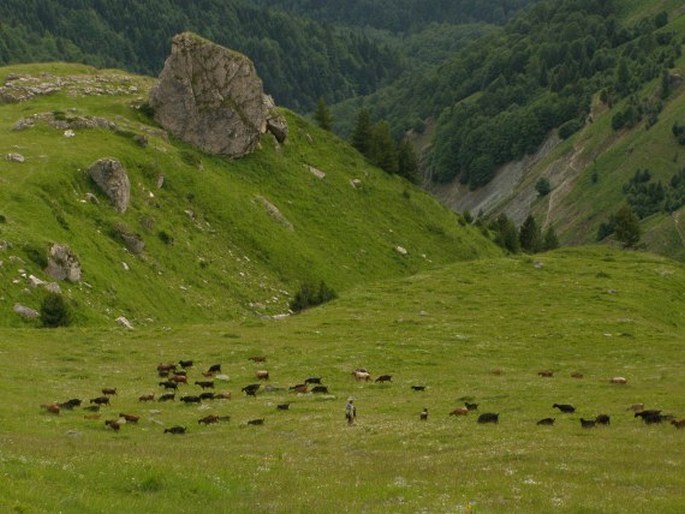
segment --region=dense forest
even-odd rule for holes
[[[358,31],[342,30],[278,10],[257,6],[249,0],[206,0],[195,2],[176,0],[143,1],[125,0],[5,0],[0,3],[0,64],[61,60],[73,62],[82,62],[100,67],[116,67],[151,75],[159,73],[169,52],[171,36],[188,29],[208,39],[246,54],[254,61],[267,90],[280,104],[302,112],[312,111],[319,97],[324,97],[330,102],[370,93],[400,72],[403,66],[398,51]]]
[[[541,0],[511,19],[501,31],[491,33],[444,62],[421,74],[405,74],[391,86],[381,89],[361,102],[349,102],[332,111],[341,117],[351,106],[368,108],[373,119],[388,119],[397,138],[410,129],[421,133],[427,120],[437,119],[428,169],[432,181],[445,182],[456,178],[475,189],[491,181],[498,166],[534,151],[552,128],[558,128],[561,137],[568,137],[585,123],[589,113],[592,95],[601,91],[603,101],[610,105],[623,98],[632,98],[626,112],[617,113],[615,129],[632,124],[644,116],[656,116],[660,107],[658,99],[641,99],[632,97],[645,83],[666,74],[682,51],[682,37],[662,29],[669,20],[665,12],[643,20],[630,27],[622,27],[617,20],[619,10],[616,2],[601,0]]]
[[[340,0],[256,0],[257,4],[281,9],[324,22],[357,27],[371,27],[396,33],[406,33],[418,31],[433,23],[457,25],[483,22],[498,25],[504,24],[514,13],[532,2],[532,0],[347,0],[342,7]]]

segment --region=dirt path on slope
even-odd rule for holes
[[[559,171],[558,174],[562,180],[552,189],[549,195],[548,206],[545,219],[542,226],[543,231],[547,229],[554,218],[559,204],[572,190],[577,179],[584,168],[579,163],[581,153],[584,151],[584,146],[574,146],[573,154],[568,159],[568,163],[565,165],[558,166]]]

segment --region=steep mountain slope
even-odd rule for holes
[[[121,314],[136,324],[240,318],[284,312],[302,281],[323,282],[337,291],[374,280],[408,274],[452,261],[500,253],[475,229],[459,223],[461,218],[441,207],[433,198],[402,180],[371,167],[346,143],[285,110],[291,133],[283,146],[265,137],[258,152],[236,162],[209,156],[167,137],[142,110],[152,79],[116,71],[100,71],[80,65],[48,64],[0,68],[0,84],[12,84],[31,98],[21,102],[0,104],[0,242],[0,295],[3,300],[0,323],[17,327],[25,322],[11,310],[15,303],[38,309],[45,288],[31,286],[32,275],[44,281],[48,247],[53,243],[66,244],[81,262],[82,281],[58,284],[74,307],[78,324],[109,323]],[[87,169],[102,157],[115,157],[126,167],[131,183],[131,204],[124,214],[118,214],[88,176]],[[144,250],[136,254],[126,239],[144,243]]]

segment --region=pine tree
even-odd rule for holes
[[[532,215],[529,215],[525,220],[520,229],[519,234],[519,241],[522,250],[528,253],[535,253],[541,250],[542,244],[542,238],[540,229]]]
[[[518,253],[520,250],[520,243],[518,233],[514,224],[505,214],[500,214],[490,226],[490,229],[494,231],[495,235],[494,239],[495,243],[512,253]]]
[[[351,145],[355,148],[362,154],[367,157],[369,156],[372,131],[372,126],[369,113],[367,109],[361,109],[358,113],[356,123],[351,136]]]
[[[550,226],[544,233],[543,242],[543,250],[546,251],[552,250],[557,248],[560,246],[557,235],[553,227]]]
[[[635,248],[640,240],[641,231],[638,217],[635,215],[630,206],[625,205],[613,216],[614,228],[614,232],[617,240],[622,243],[623,248]]]
[[[413,147],[405,138],[398,144],[398,174],[404,177],[411,182],[416,184],[419,182],[418,161]]]
[[[332,117],[329,109],[323,98],[324,97],[319,97],[314,115],[314,119],[315,119],[319,127],[325,130],[330,131],[332,130]]]
[[[392,136],[388,121],[382,121],[373,127],[369,154],[369,158],[372,163],[387,172],[393,174],[398,172],[398,154],[396,144]]]

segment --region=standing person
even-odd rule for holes
[[[345,416],[349,425],[353,424],[356,418],[356,407],[353,403],[355,398],[349,397],[346,404],[345,409]]]

